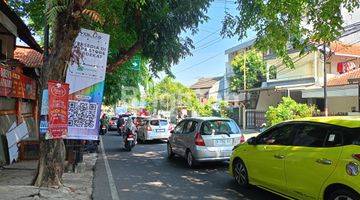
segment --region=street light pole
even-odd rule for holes
[[[324,110],[325,116],[328,116],[328,109],[327,92],[327,78],[326,61],[326,43],[323,43],[323,53],[324,57],[323,59],[324,65],[323,63],[324,71]]]

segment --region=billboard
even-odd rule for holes
[[[68,111],[68,132],[67,139],[96,140],[98,139],[99,126],[100,126],[99,121],[104,87],[104,83],[107,63],[108,50],[110,35],[86,29],[81,29],[74,43],[72,51],[72,58],[69,64],[67,72],[66,81],[70,86],[69,104]]]

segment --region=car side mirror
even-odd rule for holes
[[[248,144],[252,145],[256,145],[257,144],[256,141],[256,137],[252,137],[248,139],[247,142]]]

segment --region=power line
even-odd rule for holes
[[[214,55],[200,62],[189,66],[190,67],[184,68],[184,69],[177,72],[175,73],[181,73],[190,69],[197,66],[198,65],[199,65],[208,61],[224,53],[222,52],[219,53]]]

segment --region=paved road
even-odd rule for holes
[[[106,136],[102,137],[103,143],[110,169],[116,188],[116,192],[121,200],[166,199],[212,199],[221,200],[225,199],[268,200],[281,200],[281,198],[263,190],[256,188],[244,189],[238,188],[232,178],[227,175],[227,163],[208,163],[194,169],[187,168],[183,159],[177,158],[171,161],[166,158],[166,144],[162,142],[153,142],[146,144],[137,145],[132,152],[126,152],[122,149],[121,142],[122,138],[113,132],[109,132]],[[94,200],[112,199],[111,191],[103,157],[101,155],[95,167],[94,191],[93,196]]]

